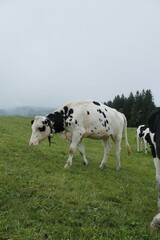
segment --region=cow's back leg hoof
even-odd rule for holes
[[[151,223],[150,224],[150,229],[153,231],[158,230],[156,229],[160,228],[160,213],[158,213],[153,219]]]
[[[106,168],[106,163],[104,162],[102,162],[100,166],[101,171],[102,170]]]
[[[66,170],[70,168],[71,166],[71,164],[70,163],[66,163],[64,167],[65,170],[66,168]]]
[[[120,170],[120,166],[116,166],[116,170],[119,171]]]
[[[88,162],[83,161],[83,166],[87,167],[88,166]]]

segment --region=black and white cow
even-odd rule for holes
[[[70,146],[69,157],[65,165],[65,169],[72,165],[73,154],[77,148],[80,152],[83,158],[84,165],[89,164],[86,158],[85,149],[82,140],[83,138],[98,139],[103,141],[104,149],[104,155],[100,167],[103,168],[106,166],[106,162],[110,151],[109,137],[111,136],[115,146],[116,158],[117,162],[116,167],[117,171],[120,167],[120,158],[121,142],[123,129],[124,129],[126,146],[129,154],[130,152],[130,147],[128,142],[127,133],[127,121],[124,115],[116,110],[98,102],[94,101],[84,101],[80,102],[76,102],[70,103],[65,105],[61,108],[52,113],[51,113],[46,116],[36,116],[33,122],[32,127],[32,133],[30,141],[30,145],[36,145],[40,143],[43,139],[47,138],[51,134],[58,133],[65,137],[65,138],[71,142]]]
[[[145,153],[147,153],[148,143],[150,143],[150,141],[149,128],[145,125],[141,125],[136,129],[136,133],[137,147],[137,151],[140,152],[142,151],[142,145],[144,144]]]
[[[151,223],[151,227],[154,229],[156,229],[160,223],[160,107],[158,108],[157,108],[151,113],[149,118],[148,120],[148,124],[150,133],[151,143],[151,149],[154,161],[154,163],[156,171],[156,178],[158,186],[158,208],[159,212],[153,219]]]

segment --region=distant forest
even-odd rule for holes
[[[156,105],[155,105],[153,97],[151,90],[142,90],[142,92],[137,91],[135,95],[131,92],[128,98],[126,97],[122,94],[121,96],[117,95],[114,99],[113,101],[109,101],[104,103],[110,107],[114,108],[123,113],[124,113],[127,119],[128,123],[128,127],[137,127],[142,124],[147,124],[147,121],[150,114],[153,109],[155,109]]]

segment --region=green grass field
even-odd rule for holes
[[[150,152],[147,154],[136,152],[135,129],[128,129],[128,137],[132,150],[132,154],[128,158],[124,142],[122,138],[121,166],[120,172],[115,170],[116,164],[114,150],[114,146],[112,146],[112,150],[107,163],[107,168],[103,171],[99,168],[103,155],[103,147],[101,141],[97,141],[86,139],[84,141],[89,164],[87,168],[82,165],[82,160],[80,155],[77,151],[73,160],[73,165],[67,172],[63,167],[68,157],[69,143],[61,139],[56,135],[54,139],[55,143],[49,148],[47,140],[40,145],[34,148],[28,146],[29,139],[31,134],[30,119],[24,118],[0,118],[0,240],[41,240],[45,239],[60,240],[160,240],[160,230],[156,232],[151,232],[149,228],[149,224],[154,216],[157,212],[157,187],[155,179],[155,171],[152,157]]]

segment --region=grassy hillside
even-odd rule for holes
[[[5,240],[9,239],[16,240],[40,240],[44,239],[61,240],[122,240],[156,240],[160,239],[160,232],[151,233],[149,229],[149,224],[153,217],[157,212],[157,188],[155,178],[155,171],[151,154],[136,153],[135,129],[128,129],[129,140],[132,150],[132,154],[129,158],[124,144],[124,139],[122,140],[121,167],[120,171],[115,170],[116,166],[115,155],[113,146],[105,171],[100,171],[99,166],[103,156],[103,147],[101,141],[85,140],[86,152],[89,163],[89,165],[86,169],[82,164],[82,160],[80,154],[76,152],[71,169],[66,171],[63,167],[68,157],[69,144],[57,136],[54,139],[55,143],[50,148],[47,141],[34,148],[28,146],[31,131],[29,118],[6,118],[0,118],[0,239]]]

